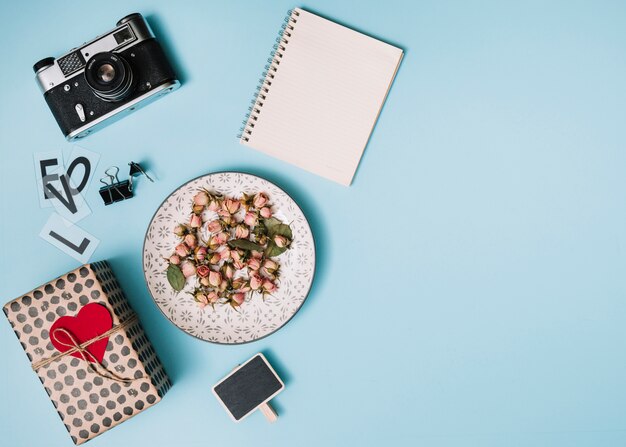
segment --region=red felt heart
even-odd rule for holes
[[[84,305],[75,317],[65,316],[60,318],[55,321],[50,330],[50,338],[52,343],[56,349],[62,352],[72,349],[74,343],[68,335],[63,331],[54,331],[58,329],[64,329],[71,334],[79,345],[106,332],[113,327],[112,317],[108,309],[103,305],[96,303]],[[88,345],[85,349],[90,353],[101,363],[104,356],[109,337],[105,337]],[[93,359],[90,355],[82,354],[78,351],[69,355],[82,359],[84,357],[91,362]]]

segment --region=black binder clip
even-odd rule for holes
[[[100,179],[100,182],[106,186],[100,188],[99,193],[103,200],[105,205],[109,205],[113,203],[129,199],[133,197],[132,186],[131,182],[129,180],[119,181],[118,177],[119,169],[117,166],[109,167],[105,172],[106,176]],[[106,182],[108,178],[109,183]]]
[[[139,175],[143,175],[147,178],[152,182],[154,182],[154,181],[144,170],[139,164],[132,161],[129,164],[130,168],[129,175],[129,189],[132,193],[133,189],[133,179],[134,177]]]

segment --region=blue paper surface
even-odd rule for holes
[[[79,225],[101,241],[93,260],[109,260],[175,385],[160,404],[90,442],[89,446],[317,446],[321,445],[526,446],[620,446],[626,444],[626,175],[626,3],[619,1],[500,2],[496,1],[314,1],[301,5],[285,1],[189,2],[144,1],[58,2],[0,2],[1,71],[0,142],[3,169],[0,178],[0,296],[5,302],[76,266],[77,262],[37,237],[53,208],[40,209],[33,170],[33,153],[68,148],[34,80],[31,64],[47,56],[57,56],[114,27],[117,20],[135,10],[145,15],[179,71],[182,88],[79,143],[102,156],[93,182],[85,196],[92,211]],[[169,193],[187,180],[211,171],[234,169],[264,176],[289,192],[308,216],[317,241],[318,271],[311,295],[299,313],[283,330],[254,344],[230,347],[207,344],[171,326],[153,303],[143,281],[141,254],[144,232],[156,208]],[[405,56],[351,188],[343,187],[239,145],[235,138],[287,9],[300,5],[405,49]],[[0,323],[0,430],[5,446],[72,445],[7,322]],[[261,350],[287,385],[273,403],[281,418],[269,425],[259,413],[235,425],[211,395],[211,386],[233,366]],[[98,196],[97,180],[109,165],[125,167],[130,160],[141,163],[157,181],[136,180],[135,198],[105,207]]]

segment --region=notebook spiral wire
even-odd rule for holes
[[[239,130],[238,139],[247,142],[249,139],[254,129],[255,123],[258,119],[270,88],[277,72],[284,52],[291,36],[300,13],[295,10],[289,10],[276,40],[276,44],[273,47],[264,70],[257,86],[251,104]]]

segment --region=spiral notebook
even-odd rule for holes
[[[240,134],[240,143],[347,186],[351,183],[362,155],[403,56],[402,50],[301,9],[294,9],[287,17],[278,38]]]

